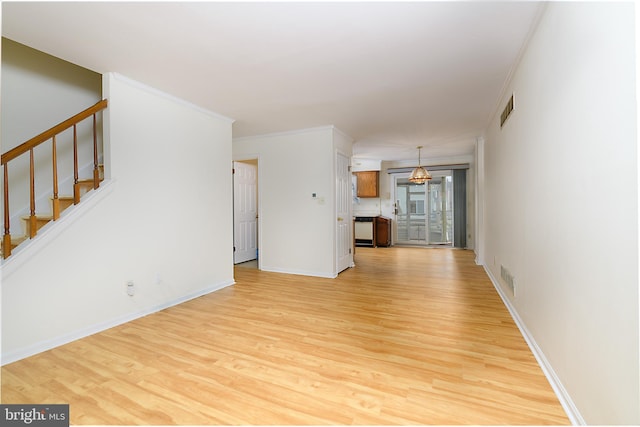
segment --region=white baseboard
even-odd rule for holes
[[[2,354],[1,361],[1,366],[11,363],[83,338],[103,331],[111,328],[183,303],[190,300],[224,288],[234,284],[233,279],[208,286],[199,290],[173,300],[116,318],[95,324],[61,336],[39,342],[32,345]]]
[[[523,322],[515,308],[507,297],[499,282],[485,265],[482,265],[487,274],[524,338],[555,393],[567,415],[572,425],[587,425],[584,419],[565,388],[548,360]]]
[[[338,275],[334,273],[319,272],[315,272],[302,270],[292,270],[276,268],[261,265],[260,270],[264,271],[287,274],[308,276],[335,279]]]

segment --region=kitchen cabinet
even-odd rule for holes
[[[362,172],[356,172],[357,182],[357,196],[364,198],[374,198],[379,197],[379,171],[366,171]]]
[[[375,230],[376,246],[385,247],[391,246],[391,219],[381,216],[375,217]]]

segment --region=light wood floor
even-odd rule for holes
[[[472,252],[451,249],[357,248],[356,268],[345,271],[335,280],[262,272],[246,268],[236,268],[236,285],[214,293],[7,366],[2,368],[2,403],[70,403],[71,424],[169,425],[272,424],[282,425],[363,424],[371,425],[442,424],[538,425],[570,423],[525,342],[482,268],[475,265]]]

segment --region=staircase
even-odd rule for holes
[[[62,211],[80,203],[82,196],[93,189],[97,189],[104,178],[104,165],[98,163],[98,154],[96,114],[107,107],[107,100],[102,100],[96,104],[20,145],[2,154],[1,161],[4,171],[3,197],[4,205],[4,233],[0,253],[1,259],[7,259],[15,248],[36,237],[39,230],[47,224],[58,219]],[[29,190],[30,200],[30,215],[21,218],[23,224],[24,236],[12,236],[10,229],[9,185],[8,166],[10,161],[29,152],[30,160],[29,172],[30,180]],[[46,215],[36,213],[35,198],[35,173],[34,148],[51,140],[52,156],[53,183],[51,194],[51,213]],[[56,136],[66,130],[73,127],[73,195],[58,196],[58,167],[56,145]],[[93,177],[88,179],[79,179],[77,124],[89,117],[93,117]]]
[[[23,243],[28,242],[32,233],[35,237],[39,230],[50,222],[57,220],[58,218],[54,217],[53,213],[54,197],[50,198],[52,207],[50,215],[42,215],[36,213],[34,222],[29,216],[22,217],[23,228],[24,234],[20,236],[11,236],[11,251]],[[74,205],[74,196],[59,196],[57,200],[59,205],[59,214]],[[81,197],[89,191],[93,189],[93,179],[86,179],[78,182]],[[104,179],[103,171],[104,167],[102,164],[98,166],[101,170],[100,181],[101,183]],[[2,245],[0,245],[0,256],[4,259],[3,252]]]

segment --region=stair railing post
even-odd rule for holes
[[[95,189],[99,188],[100,176],[98,165],[98,157],[97,134],[97,126],[96,115],[94,112],[93,117],[93,150],[94,158],[93,181],[93,188]]]
[[[8,175],[8,164],[4,164],[4,176],[3,191],[4,213],[4,232],[2,244],[2,253],[4,258],[10,257],[12,248],[11,245],[10,222],[9,207],[9,198]]]
[[[74,169],[74,184],[73,188],[74,192],[74,204],[77,205],[80,201],[80,186],[78,183],[79,176],[78,169],[78,162],[77,139],[77,127],[74,123],[73,128],[73,147]]]
[[[60,209],[58,193],[58,184],[57,161],[56,137],[54,134],[52,141],[52,159],[53,163],[52,167],[53,173],[53,188],[52,207],[53,219],[54,221],[58,219],[60,215]]]
[[[28,220],[29,236],[30,238],[34,238],[37,233],[37,222],[35,200],[35,172],[34,151],[32,147],[29,151],[30,151],[30,215]]]

